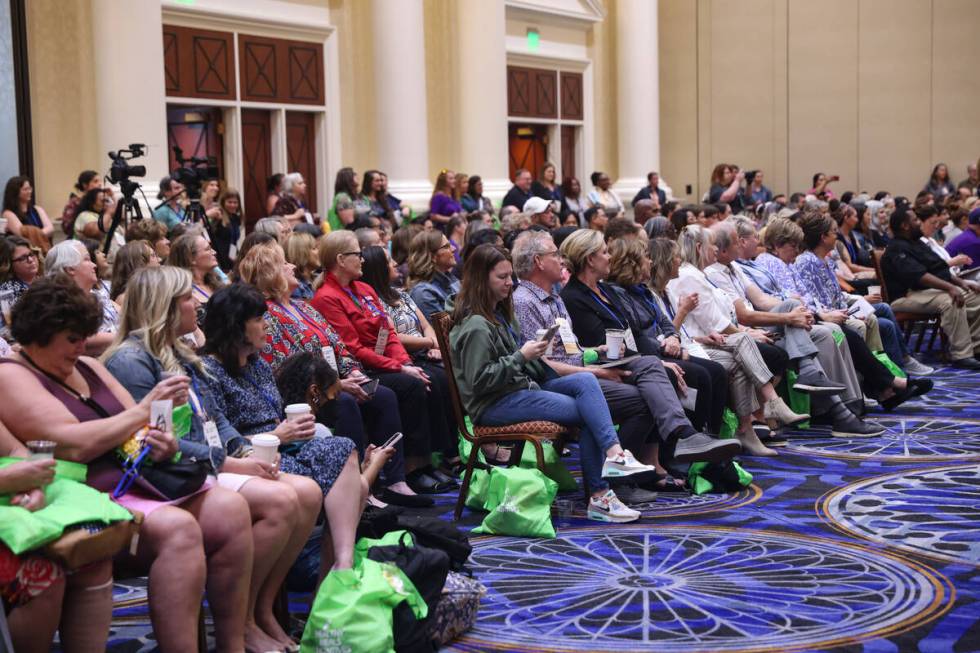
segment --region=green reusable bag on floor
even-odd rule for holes
[[[314,600],[303,635],[301,646],[302,653],[394,653],[393,609],[406,600],[419,620],[428,615],[428,607],[412,582],[394,564],[377,562],[364,557],[355,568],[331,571],[323,581]]]
[[[796,413],[801,414],[810,414],[810,398],[808,394],[796,391],[793,388],[798,377],[797,373],[791,370],[786,370],[786,373],[778,388],[779,393],[791,410]],[[802,430],[809,429],[810,425],[809,420],[793,427]]]
[[[361,560],[366,559],[369,549],[376,546],[396,546],[403,543],[402,536],[408,536],[403,542],[408,546],[414,546],[414,536],[406,530],[397,530],[385,533],[382,537],[375,539],[364,537],[357,540],[354,551],[353,560],[354,568],[359,567]]]
[[[691,464],[688,473],[688,485],[692,493],[699,496],[711,492],[734,492],[751,484],[753,476],[733,460],[722,463],[715,463],[699,462]],[[716,489],[716,485],[708,476],[715,477],[720,473],[721,469],[711,469],[712,465],[716,467],[723,465],[727,476],[735,480],[731,487],[725,488],[720,487]]]
[[[476,533],[551,538],[555,538],[555,530],[551,520],[551,506],[557,493],[557,483],[546,476],[539,469],[507,468],[494,467],[491,471],[486,508],[491,510],[480,526],[471,532]]]
[[[899,367],[884,351],[876,351],[878,352],[873,352],[874,356],[896,377],[901,378],[907,378],[906,372]]]
[[[77,524],[92,523],[107,525],[115,522],[132,520],[132,514],[121,506],[111,501],[110,496],[81,483],[86,478],[86,466],[68,461],[57,461],[54,481],[44,488],[46,500],[45,508],[32,512],[20,507],[10,505],[11,495],[0,495],[0,539],[15,555],[35,549],[61,537],[66,528]],[[23,460],[19,458],[0,457],[0,468]]]
[[[489,489],[489,471],[478,467],[474,467],[465,502],[466,507],[476,510],[489,510],[486,506],[487,493]],[[473,445],[460,434],[459,439],[459,450],[462,461],[467,462]],[[485,464],[485,458],[482,451],[477,451],[477,460],[478,464]]]
[[[739,422],[738,418],[732,410],[726,407],[723,413],[723,420],[719,435],[719,439],[729,439],[734,437],[738,430]]]
[[[545,465],[544,474],[558,484],[558,491],[564,492],[578,490],[578,484],[561,459],[559,453],[552,442],[546,440],[542,445]],[[519,464],[521,468],[530,469],[537,469],[536,457],[533,445],[526,444],[522,453],[522,457]]]

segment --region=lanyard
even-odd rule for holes
[[[210,293],[206,292],[203,288],[200,287],[195,284],[192,284],[192,288],[203,296],[204,298],[209,299],[210,297]]]
[[[360,303],[352,291],[348,288],[344,287],[343,289],[346,294],[350,297],[357,308],[361,310],[361,305]]]
[[[644,291],[645,287],[640,284],[633,287],[635,290],[634,294],[638,295],[641,300],[653,311],[655,322],[659,322],[661,315],[660,309],[656,302]]]
[[[666,295],[662,297],[662,300],[672,323],[676,316],[675,312],[672,307],[669,299]],[[690,336],[682,322],[680,328],[685,337],[686,337],[690,340],[694,340]]]
[[[742,283],[738,276],[737,272],[732,265],[727,266],[727,271],[733,282],[737,287],[743,297],[746,297],[747,292],[745,287]]]
[[[600,287],[599,289],[602,294],[602,298],[589,288],[589,291],[595,301],[605,310],[608,315],[614,319],[621,329],[625,329],[629,328],[628,321],[624,320],[618,313],[613,311],[611,304],[605,294]],[[602,300],[606,297],[606,301]]]
[[[287,314],[294,322],[304,324],[321,340],[321,344],[330,344],[329,338],[327,338],[324,330],[314,323],[305,315],[301,309],[297,308],[296,314],[282,303],[275,302],[277,306]]]
[[[189,396],[189,401],[192,412],[203,422],[208,421],[208,416],[199,398],[200,394],[195,373],[191,367],[187,367],[186,370],[190,378],[192,387]]]
[[[497,314],[498,319],[501,323],[507,330],[513,339],[516,346],[520,347],[520,340],[509,322],[505,318],[502,314],[498,313]]]
[[[268,405],[277,416],[278,417],[281,412],[279,403],[254,380],[249,373],[243,370],[242,372],[242,376],[262,397]]]
[[[843,238],[843,242],[846,248],[851,259],[851,263],[857,264],[857,250],[856,246],[852,243],[848,237]],[[851,234],[852,239],[854,234]]]

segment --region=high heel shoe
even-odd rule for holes
[[[765,402],[764,408],[764,415],[767,420],[773,419],[782,424],[787,425],[795,425],[805,422],[810,419],[810,415],[805,413],[801,414],[797,414],[790,409],[780,397],[775,397]]]
[[[736,436],[742,447],[742,455],[755,456],[766,456],[764,457],[778,456],[778,452],[764,445],[752,429],[750,431],[737,433]]]

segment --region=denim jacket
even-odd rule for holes
[[[430,281],[421,282],[411,288],[410,295],[430,323],[434,314],[446,310],[447,299],[459,292],[460,286],[459,280],[449,274],[437,272]]]

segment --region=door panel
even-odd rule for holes
[[[317,177],[315,147],[315,115],[307,112],[287,111],[286,118],[287,162],[289,172],[299,172],[303,177],[307,186],[306,204],[311,213],[317,213]]]
[[[517,169],[524,168],[532,172],[532,176],[536,176],[540,168],[547,159],[547,127],[543,125],[526,125],[511,123],[509,127],[509,168],[510,176],[512,180]]]
[[[247,233],[251,231],[258,219],[266,216],[265,202],[266,194],[266,180],[272,173],[271,148],[271,116],[269,110],[243,109],[241,114],[242,122],[243,174],[244,183],[243,194],[244,214]]]

